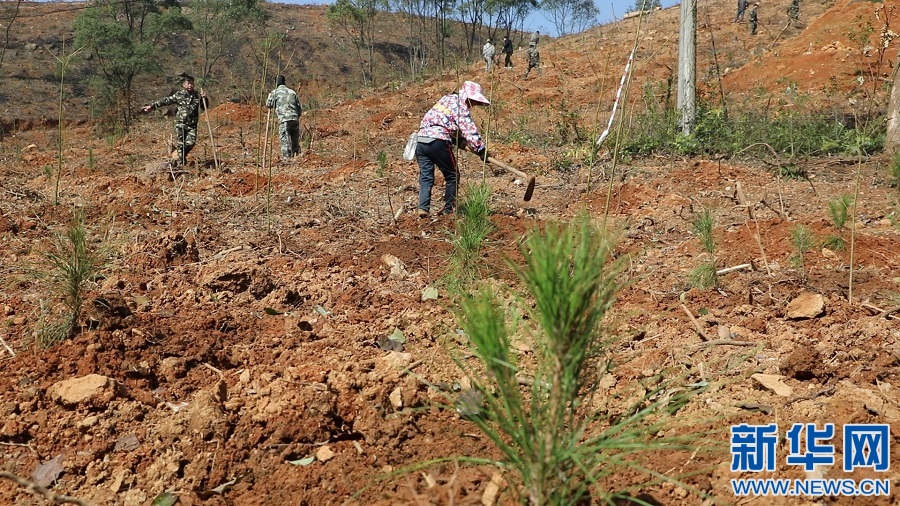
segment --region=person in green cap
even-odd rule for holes
[[[196,144],[197,138],[197,128],[200,110],[206,110],[208,103],[208,99],[202,88],[199,92],[194,89],[194,77],[182,72],[179,76],[181,80],[181,89],[169,96],[160,99],[148,105],[142,107],[142,112],[149,112],[157,108],[175,104],[177,108],[174,129],[175,136],[174,143],[174,149],[171,154],[170,166],[184,165],[188,154]]]

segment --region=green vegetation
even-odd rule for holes
[[[828,202],[829,212],[833,224],[838,230],[843,229],[847,221],[850,209],[853,203],[853,196],[844,194]]]
[[[782,165],[778,168],[777,172],[780,177],[789,180],[798,180],[807,179],[808,175],[805,167],[800,166],[793,163],[789,163]]]
[[[376,177],[380,178],[384,176],[388,163],[387,154],[383,149],[378,153],[377,158],[378,164],[378,168],[376,172]]]
[[[827,237],[823,242],[823,247],[838,251],[843,251],[846,247],[846,241],[840,234],[847,222],[853,203],[853,196],[845,194],[828,201],[828,208],[832,223],[837,232]]]
[[[846,242],[844,238],[838,235],[829,235],[823,242],[823,247],[825,247],[835,251],[842,251],[846,249]]]
[[[261,2],[254,0],[228,1],[214,0],[192,0],[189,4],[191,8],[186,14],[201,46],[201,62],[202,70],[199,76],[199,84],[202,86],[208,83],[213,67],[238,48],[246,36],[238,29],[242,24],[251,29],[258,29],[265,20],[266,16]]]
[[[797,224],[792,230],[792,242],[795,250],[790,260],[792,265],[801,272],[801,276],[804,280],[806,277],[804,254],[812,249],[814,245],[811,232],[809,228],[802,224]]]
[[[75,22],[76,46],[85,48],[93,57],[93,64],[99,69],[93,83],[98,92],[100,110],[113,109],[116,113],[106,118],[110,124],[120,124],[127,131],[132,121],[133,111],[132,103],[135,80],[140,75],[158,73],[162,70],[159,61],[163,43],[171,33],[190,29],[190,23],[181,13],[181,8],[174,6],[162,10],[159,3],[149,0],[122,2],[111,0],[96,0],[89,9],[84,9]]]
[[[479,278],[479,271],[482,261],[482,247],[487,236],[494,227],[490,220],[490,188],[484,184],[478,184],[467,188],[457,210],[456,231],[452,239],[453,249],[449,262],[449,285],[456,289],[464,288]]]
[[[703,262],[692,270],[689,275],[690,285],[700,289],[707,289],[715,286],[717,283],[716,265],[712,262]]]
[[[110,261],[111,253],[108,247],[91,245],[86,227],[84,211],[76,208],[71,222],[63,233],[53,236],[46,250],[41,252],[42,262],[31,269],[32,275],[46,286],[55,307],[44,308],[42,302],[43,316],[36,333],[38,342],[41,346],[49,346],[70,337],[77,327],[89,285],[98,279]]]
[[[773,153],[791,159],[798,156],[853,155],[860,154],[869,155],[881,149],[884,142],[884,124],[877,120],[851,128],[827,111],[794,112],[772,115],[754,110],[744,111],[726,110],[699,103],[694,132],[688,136],[683,135],[678,124],[678,117],[656,99],[657,92],[651,89],[644,92],[652,94],[644,102],[645,110],[634,117],[625,133],[623,145],[624,152],[631,155],[665,154],[672,155],[721,155],[736,156],[755,153],[761,156],[769,156]]]
[[[715,242],[712,234],[715,221],[715,215],[708,209],[704,209],[701,213],[697,215],[692,223],[693,227],[700,237],[704,250],[710,254],[715,254]]]
[[[701,289],[709,288],[716,285],[717,281],[715,256],[715,242],[713,236],[713,230],[715,222],[715,215],[710,209],[706,208],[695,217],[692,223],[695,231],[699,236],[704,249],[712,258],[708,261],[702,263],[692,270],[689,277],[691,285]]]
[[[570,225],[548,224],[544,231],[532,234],[522,248],[525,264],[517,273],[525,292],[512,300],[531,301],[523,305],[528,319],[516,318],[517,309],[506,308],[503,301],[510,300],[486,288],[462,301],[457,318],[469,339],[479,367],[471,368],[459,361],[473,382],[473,390],[464,392],[457,404],[459,411],[496,445],[500,453],[499,461],[486,461],[505,469],[525,504],[538,505],[600,503],[629,495],[627,489],[605,490],[601,480],[618,473],[643,473],[653,480],[677,481],[673,474],[661,475],[645,466],[661,451],[686,450],[697,436],[661,436],[673,421],[669,416],[693,395],[687,392],[677,403],[661,401],[660,386],[638,394],[621,413],[613,415],[615,400],[596,395],[600,380],[609,373],[609,361],[604,359],[612,340],[603,323],[615,299],[624,263],[611,260],[615,239],[583,218]],[[511,340],[517,333],[534,337],[534,376],[519,365]],[[610,403],[605,409],[597,409],[597,402]],[[525,322],[533,322],[533,328],[521,329]]]

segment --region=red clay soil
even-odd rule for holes
[[[496,283],[515,283],[506,261],[518,262],[521,239],[536,226],[586,213],[599,221],[608,207],[610,225],[622,235],[615,254],[627,259],[628,283],[611,312],[609,329],[622,338],[608,351],[616,367],[600,387],[605,409],[614,414],[630,392],[651,390],[662,376],[686,378],[664,390],[667,396],[702,380],[712,386],[678,412],[678,424],[659,436],[688,434],[709,419],[718,430],[704,442],[716,451],[656,454],[643,463],[661,474],[692,473],[685,487],[653,483],[632,472],[615,473],[600,483],[605,490],[633,489],[653,505],[747,504],[733,494],[728,480],[740,477],[802,478],[804,471],[781,460],[775,473],[732,473],[727,449],[729,424],[806,423],[891,423],[891,444],[898,445],[900,338],[897,316],[879,312],[900,304],[897,189],[889,185],[884,158],[802,160],[810,180],[779,180],[770,169],[779,160],[654,158],[601,163],[592,170],[559,171],[553,163],[565,155],[552,137],[573,111],[583,132],[606,121],[624,60],[641,27],[632,101],[640,102],[640,83],[664,83],[675,59],[677,7],[558,40],[541,41],[544,74],[522,81],[522,50],[513,56],[519,66],[487,76],[477,62],[455,74],[330,105],[304,114],[304,153],[296,162],[257,165],[259,107],[221,102],[208,115],[216,140],[217,169],[205,131],[185,173],[173,175],[162,168],[171,120],[156,117],[140,122],[128,136],[102,140],[86,126],[66,130],[63,170],[55,206],[56,129],[32,128],[7,135],[1,147],[0,250],[2,337],[9,347],[0,363],[0,449],[2,470],[27,478],[61,455],[52,491],[99,504],[146,505],[168,490],[184,505],[480,504],[497,468],[441,462],[412,472],[410,466],[452,457],[499,457],[489,440],[447,406],[447,394],[433,385],[465,385],[467,378],[452,359],[463,345],[445,283],[455,224],[451,217],[416,219],[417,167],[399,158],[407,134],[440,95],[468,77],[483,82],[494,104],[489,131],[487,109],[475,111],[496,156],[538,176],[534,200],[522,202],[524,187],[512,176],[487,170],[494,229],[485,248],[482,275]],[[751,38],[745,24],[732,24],[734,1],[701,4],[699,76],[710,76],[710,33],[715,35],[725,92],[736,101],[783,97],[786,86],[830,105],[866,100],[867,79],[888,77],[896,43],[878,68],[860,67],[860,55],[847,37],[859,15],[877,26],[874,2],[802,5],[802,26],[785,28],[787,1],[763,5],[760,34]],[[58,295],[29,273],[46,268],[41,254],[70,221],[75,207],[85,210],[93,243],[114,248],[115,261],[93,285],[76,336],[45,350],[35,344],[35,332]],[[692,289],[689,273],[709,257],[691,225],[703,208],[715,211],[716,267],[751,266],[721,276],[715,289]],[[855,219],[838,231],[828,216],[828,202],[860,183]],[[897,504],[894,497],[763,498],[755,504]],[[813,318],[790,319],[786,306],[804,291],[823,295],[824,311]],[[5,479],[0,482],[0,504],[46,504]],[[815,245],[798,265],[793,238],[798,223],[810,227]],[[515,477],[503,472],[497,504],[516,504]],[[463,183],[477,182],[483,174],[478,158],[461,156]],[[376,343],[399,328],[406,339],[403,352],[383,352]],[[751,373],[779,374],[791,393],[764,388]],[[712,339],[731,336],[752,346],[703,345],[700,333]],[[852,477],[900,479],[895,467],[884,473],[856,471]],[[821,247],[828,235],[844,237],[845,251]],[[534,355],[527,336],[516,349],[523,364]],[[839,464],[816,471],[827,478],[845,477]],[[701,78],[704,94],[715,94],[715,78]],[[436,287],[441,298],[422,301],[426,287]],[[524,138],[543,131],[539,145]],[[870,99],[883,101],[883,86]]]

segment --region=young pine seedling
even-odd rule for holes
[[[802,224],[797,224],[792,231],[792,241],[795,251],[791,258],[791,263],[801,274],[801,276],[805,281],[806,277],[804,254],[812,249],[814,245],[811,232],[809,228]]]

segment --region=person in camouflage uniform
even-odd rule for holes
[[[540,55],[535,42],[530,42],[526,57],[528,64],[524,78],[527,79],[531,69],[536,68],[539,75],[542,73],[540,67]]]
[[[789,21],[791,21],[795,23],[799,21],[799,12],[800,8],[799,4],[799,0],[792,0],[787,10],[787,13],[789,17]]]
[[[758,20],[758,16],[757,9],[760,3],[756,2],[753,5],[749,15],[749,24],[750,34],[754,36],[757,34]]]
[[[482,54],[486,64],[486,72],[490,72],[491,70],[495,55],[496,49],[492,43],[491,39],[487,39],[487,40],[482,49]]]
[[[282,160],[286,160],[300,153],[299,134],[300,136],[299,119],[302,112],[301,106],[296,92],[285,85],[285,77],[279,74],[276,78],[276,88],[267,96],[266,107],[270,109],[274,108],[279,122],[279,134]]]
[[[184,73],[179,76],[182,81],[182,88],[171,95],[163,98],[143,107],[141,111],[148,112],[157,108],[175,104],[177,108],[175,119],[175,143],[170,162],[172,166],[185,165],[186,157],[196,143],[197,137],[197,128],[200,110],[206,110],[208,103],[208,99],[202,88],[198,93],[194,88],[194,77]]]

